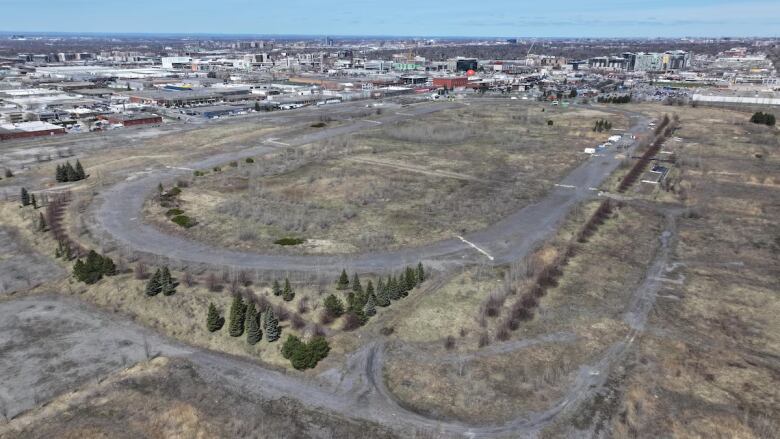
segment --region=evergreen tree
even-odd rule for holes
[[[388,297],[392,300],[397,300],[401,298],[401,291],[395,276],[390,276],[387,283]]]
[[[278,320],[275,316],[272,308],[270,306],[265,314],[265,325],[264,329],[268,342],[275,342],[280,338],[281,334],[281,329],[278,324]]]
[[[343,303],[339,298],[332,294],[330,294],[324,301],[324,305],[326,310],[331,316],[336,317],[341,316],[344,312],[344,307]]]
[[[380,279],[375,299],[376,305],[383,307],[389,306],[391,302],[390,298],[388,294],[388,288],[383,284],[381,279]]]
[[[30,194],[30,202],[35,210],[36,208],[37,210],[38,206],[37,201],[35,195],[36,194]]]
[[[417,277],[415,271],[412,267],[407,267],[405,271],[404,282],[406,291],[410,291],[416,287],[417,283]]]
[[[370,294],[365,305],[365,315],[370,317],[376,314],[376,303],[375,305],[376,300],[374,294]]]
[[[367,301],[369,296],[375,295],[375,290],[372,281],[369,279],[366,286],[365,295],[366,301]]]
[[[73,274],[76,279],[87,284],[93,284],[100,280],[104,275],[109,276],[116,274],[116,267],[110,258],[102,256],[91,250],[84,261],[78,260],[74,265]]]
[[[233,337],[238,337],[242,335],[244,331],[244,321],[246,309],[246,305],[240,295],[235,295],[231,307],[229,317],[230,320],[229,325],[229,334]]]
[[[66,170],[64,166],[65,165],[57,165],[55,178],[57,182],[66,182],[67,180]]]
[[[66,162],[66,181],[71,182],[79,181],[78,176],[76,171],[73,167],[69,162]]]
[[[150,297],[158,294],[162,291],[161,276],[162,274],[160,269],[157,269],[152,277],[151,276],[147,282],[145,290],[145,294]]]
[[[295,294],[292,289],[290,284],[289,279],[286,278],[285,281],[284,289],[282,294],[283,296],[283,300],[288,301],[292,301],[295,295]]]
[[[353,277],[352,284],[352,291],[356,293],[361,293],[363,290],[357,273],[355,273]]]
[[[260,341],[262,337],[262,331],[259,324],[258,320],[258,316],[257,312],[253,303],[249,303],[246,310],[245,315],[245,321],[247,337],[247,344],[253,345]]]
[[[358,309],[359,305],[356,299],[356,294],[353,292],[349,292],[346,297],[347,308],[347,312],[351,312],[357,309]]]
[[[42,232],[46,231],[47,226],[43,213],[39,213],[38,225],[38,229],[41,233]]]
[[[26,188],[22,187],[21,190],[20,195],[20,199],[22,206],[26,206],[30,204],[30,197],[28,192]]]
[[[176,285],[175,280],[171,276],[171,274],[167,266],[166,266],[161,269],[160,284],[160,290],[165,296],[169,296],[174,294]]]
[[[76,163],[75,170],[76,176],[78,180],[82,180],[86,178],[86,175],[84,170],[79,160],[78,159]]]
[[[423,265],[420,261],[417,267],[417,283],[419,284],[421,283],[425,280],[426,276]]]
[[[282,295],[283,292],[278,281],[276,280],[274,280],[272,287],[272,291],[274,295],[274,296],[278,296]]]
[[[255,101],[254,108],[255,111],[258,112],[262,109],[261,108],[259,102]]]
[[[224,319],[219,313],[213,303],[210,303],[209,305],[207,317],[207,330],[210,332],[215,332],[219,330],[223,327],[224,323]]]
[[[349,279],[347,274],[345,270],[342,270],[342,272],[337,282],[337,289],[340,290],[344,290],[348,288],[349,284]]]

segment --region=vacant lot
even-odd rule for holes
[[[261,438],[300,437],[326,439],[333,438],[394,438],[398,436],[383,428],[371,423],[351,420],[325,411],[309,409],[292,399],[284,398],[270,400],[241,392],[237,389],[206,382],[200,377],[196,368],[186,360],[160,357],[119,372],[98,383],[92,383],[77,391],[56,399],[43,408],[28,413],[0,427],[0,438],[39,438],[43,437],[72,438],[219,438],[242,437]]]
[[[581,365],[593,363],[603,356],[608,347],[626,335],[629,329],[623,318],[631,295],[641,282],[658,246],[662,219],[651,210],[627,205],[616,210],[587,242],[576,244],[576,254],[563,269],[563,275],[539,302],[536,315],[532,320],[521,322],[518,329],[505,337],[499,334],[510,304],[531,285],[516,270],[532,270],[525,264],[492,272],[485,268],[469,270],[456,276],[439,290],[423,297],[396,322],[398,337],[409,342],[396,342],[388,353],[389,361],[385,371],[388,387],[402,403],[417,411],[445,418],[479,423],[505,421],[531,411],[543,411],[558,401],[571,384]],[[576,210],[555,239],[539,250],[534,258],[538,264],[553,257],[571,238],[576,227],[594,209],[589,205]],[[493,316],[484,310],[490,296],[500,298],[498,312]],[[450,347],[445,342],[445,336],[453,337]]]
[[[680,111],[681,127],[677,134],[681,140],[668,143],[667,147],[678,156],[667,193],[662,187],[642,197],[673,198],[690,207],[679,221],[679,244],[664,288],[659,294],[649,323],[651,330],[641,337],[639,346],[625,366],[611,375],[609,390],[588,406],[575,423],[577,430],[611,431],[614,436],[673,437],[720,437],[775,438],[779,430],[780,372],[779,280],[780,230],[777,219],[780,214],[780,135],[777,129],[748,123],[749,112],[706,108],[688,108]],[[572,425],[551,431],[550,437],[561,437]]]
[[[482,228],[536,199],[585,158],[581,149],[605,140],[609,134],[593,132],[596,120],[609,119],[615,128],[627,128],[627,119],[604,112],[580,109],[559,109],[542,112],[542,107],[530,104],[474,102],[471,106],[448,110],[396,125],[380,126],[358,135],[339,138],[290,151],[284,151],[255,163],[234,163],[197,179],[179,196],[178,207],[199,223],[186,231],[187,235],[218,245],[246,249],[317,253],[342,253],[420,244]],[[167,209],[149,202],[146,218],[172,230],[178,228],[163,215]],[[274,241],[286,237],[305,239],[303,245],[286,247],[275,245]]]

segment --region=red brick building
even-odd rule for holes
[[[135,114],[131,115],[111,115],[103,118],[113,125],[133,126],[151,124],[161,124],[162,120],[161,116],[153,114]]]
[[[65,134],[66,130],[62,127],[45,122],[36,121],[32,122],[23,122],[15,124],[0,124],[0,141],[55,135]]]
[[[436,87],[445,87],[448,89],[452,89],[460,87],[465,87],[468,83],[467,77],[440,77],[438,78],[433,78],[433,85]]]

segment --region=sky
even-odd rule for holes
[[[780,0],[557,0],[553,1],[523,0],[233,0],[0,0],[0,31],[61,32],[173,33],[283,35],[483,36],[508,37],[591,37],[780,36]]]

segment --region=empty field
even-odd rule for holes
[[[179,197],[177,206],[197,221],[197,225],[184,232],[162,215],[167,210],[151,202],[147,206],[147,220],[215,245],[252,250],[274,249],[290,253],[347,253],[383,248],[396,248],[439,240],[482,228],[538,198],[585,158],[581,149],[605,140],[609,134],[593,132],[593,126],[598,119],[609,119],[616,128],[627,128],[628,118],[590,109],[556,109],[543,112],[540,105],[474,102],[471,106],[442,111],[411,121],[377,127],[357,135],[341,137],[276,154],[251,163],[236,163],[195,178]],[[283,247],[273,243],[286,236],[303,239],[303,245]]]

